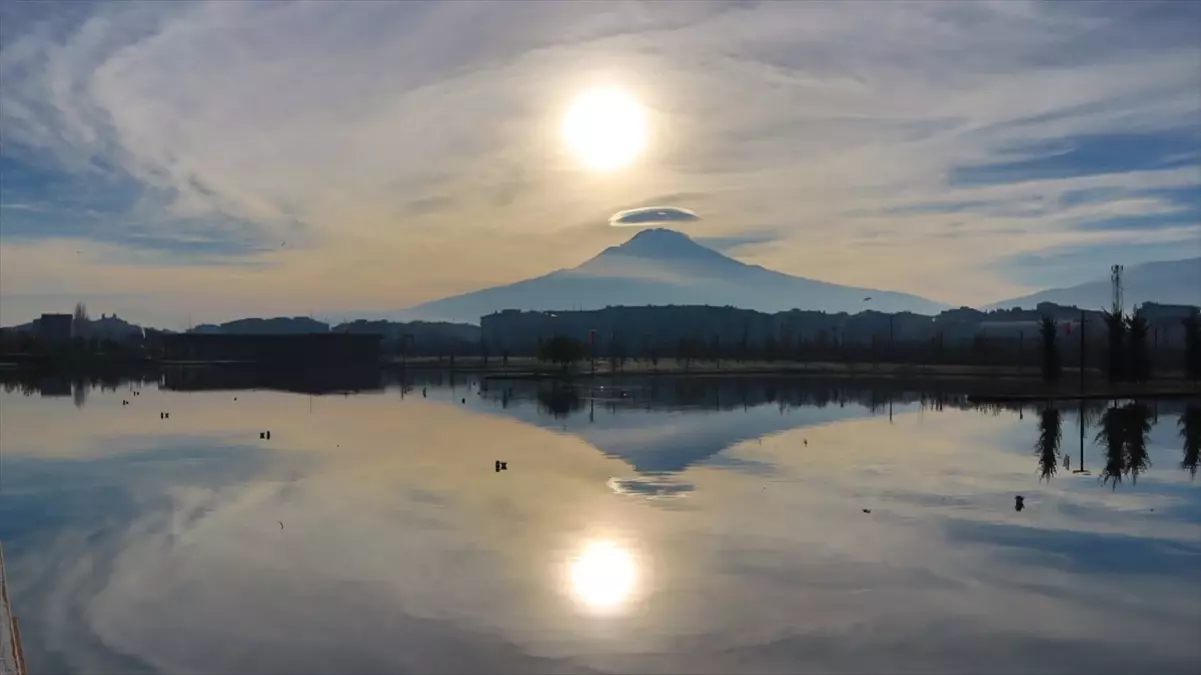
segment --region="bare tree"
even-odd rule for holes
[[[77,302],[73,312],[72,327],[73,336],[84,336],[88,331],[88,326],[90,322],[90,318],[85,303],[81,302]]]

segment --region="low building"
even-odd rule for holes
[[[298,334],[208,334],[185,333],[164,335],[162,339],[164,361],[233,362],[264,364],[284,364],[298,366],[346,365],[377,365],[380,359],[382,334],[324,333]]]
[[[42,314],[37,321],[37,331],[43,340],[52,344],[63,344],[71,341],[73,334],[73,314]]]

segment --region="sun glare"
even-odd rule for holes
[[[647,137],[647,128],[645,110],[637,101],[623,92],[613,89],[600,89],[581,94],[573,103],[564,117],[562,131],[564,140],[572,152],[591,169],[598,171],[612,171],[630,165],[645,148]]]
[[[582,603],[593,609],[610,609],[623,603],[633,591],[637,576],[636,566],[633,556],[627,551],[607,542],[598,542],[590,545],[571,563],[570,575],[573,592]]]

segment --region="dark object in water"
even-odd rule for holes
[[[270,431],[266,431],[264,432],[260,432],[260,439],[265,439],[269,440],[271,437],[271,433]]]
[[[507,470],[507,461],[501,461],[497,460],[494,465],[495,467],[495,471],[498,472],[505,470]]]
[[[424,397],[426,397],[427,393],[427,389],[424,387],[423,386],[422,395]]]
[[[868,509],[864,508],[866,509],[862,509],[863,513],[868,514],[872,513],[871,512],[871,509]]]
[[[1018,494],[1015,498],[1015,510],[1019,512],[1024,509],[1024,497]]]
[[[282,521],[278,521],[280,525],[281,530],[285,528],[284,527]]]
[[[462,398],[461,401],[462,404],[464,404],[466,403],[466,399],[464,398]]]

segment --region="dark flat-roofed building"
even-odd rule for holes
[[[43,314],[36,320],[37,331],[45,342],[53,344],[61,344],[70,342],[73,336],[73,326],[74,318],[72,314]]]

